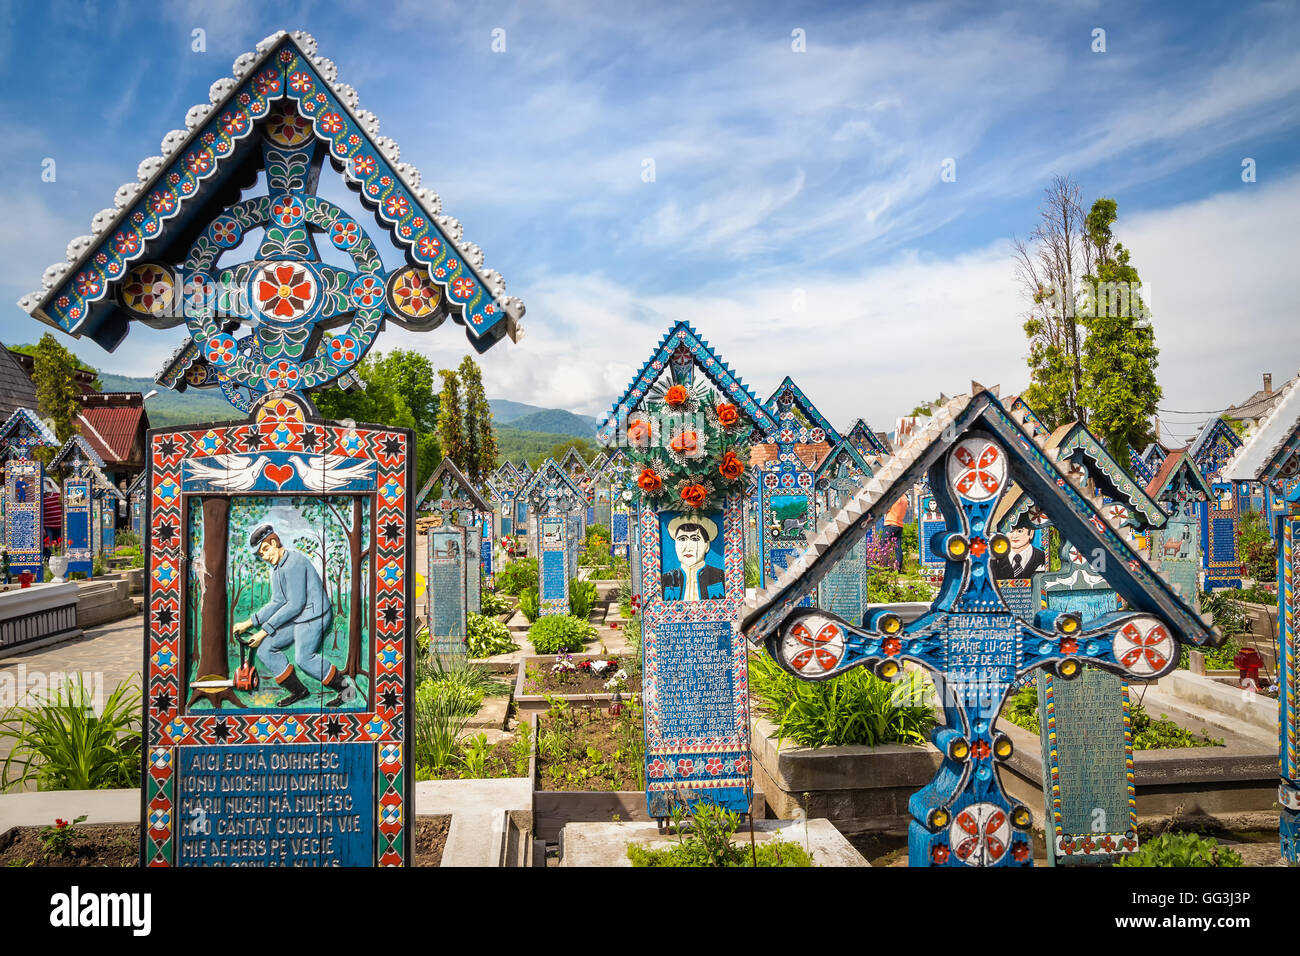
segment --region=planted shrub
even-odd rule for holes
[[[493,591],[487,590],[482,592],[480,603],[481,614],[493,616],[503,614],[511,610],[511,604]]]
[[[1004,718],[1036,735],[1040,734],[1041,725],[1039,719],[1036,683],[1022,688],[1008,700],[1003,713]]]
[[[506,563],[497,574],[497,589],[507,594],[518,595],[529,588],[537,588],[539,583],[537,558],[517,559]]]
[[[446,768],[458,754],[458,739],[468,719],[468,715],[463,712],[463,706],[454,693],[439,692],[437,682],[429,681],[417,688],[414,727],[414,749],[416,765],[435,771],[440,771]]]
[[[569,590],[569,601],[571,612],[575,617],[587,618],[598,599],[598,590],[595,584],[589,581],[582,581],[574,579],[570,581]]]
[[[894,683],[883,681],[860,666],[828,681],[803,682],[783,670],[762,652],[751,655],[749,673],[751,693],[769,709],[781,739],[789,738],[803,746],[879,745],[889,743],[924,743],[935,722],[930,690],[922,675],[910,672]]]
[[[587,621],[571,615],[548,615],[538,619],[529,630],[528,636],[537,653],[546,655],[576,652],[582,650],[586,643],[594,639],[597,632],[595,627]]]
[[[509,628],[497,618],[481,614],[468,613],[467,618],[467,641],[469,656],[475,658],[485,658],[518,650],[518,646],[511,638]]]
[[[1244,864],[1240,855],[1227,847],[1220,847],[1217,840],[1192,833],[1166,833],[1143,844],[1136,852],[1121,857],[1114,865],[1120,867],[1239,867]]]
[[[678,836],[677,843],[665,848],[650,848],[634,844],[628,845],[627,854],[634,867],[808,867],[813,863],[806,850],[799,845],[778,839],[753,847],[746,843],[731,843],[740,822],[740,815],[701,801],[694,806],[694,818],[688,833],[683,838],[680,815],[675,815],[674,826]]]
[[[142,694],[131,679],[122,681],[108,697],[97,717],[92,710],[93,690],[78,676],[75,682],[65,683],[51,700],[33,706],[8,708],[0,717],[0,740],[8,740],[12,747],[0,774],[0,790],[22,787],[34,781],[38,790],[71,790],[119,788],[139,786]]]
[[[519,610],[530,623],[535,622],[539,615],[540,607],[539,592],[535,586],[524,590],[520,595]]]

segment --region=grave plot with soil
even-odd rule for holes
[[[534,833],[547,842],[556,842],[563,827],[569,822],[606,822],[622,820],[649,820],[644,789],[644,745],[642,711],[637,700],[626,702],[615,716],[595,707],[573,707],[559,700],[545,713],[533,715],[535,743],[534,782]]]
[[[15,827],[0,835],[0,867],[84,867],[109,868],[137,866],[140,851],[139,826],[134,824],[73,824],[65,821],[65,827]],[[62,830],[61,834],[51,831]]]

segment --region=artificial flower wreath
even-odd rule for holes
[[[722,400],[705,384],[695,387],[675,383],[656,387],[648,398],[646,410],[633,414],[627,422],[627,438],[641,502],[656,508],[681,511],[707,511],[716,509],[727,495],[744,494],[750,450],[746,441],[753,427],[734,404]]]

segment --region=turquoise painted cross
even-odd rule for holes
[[[942,698],[945,721],[930,737],[942,756],[941,766],[929,784],[910,798],[909,861],[912,866],[1031,866],[1030,809],[1007,798],[998,777],[997,764],[1012,756],[1012,741],[997,729],[998,714],[1009,688],[1019,676],[1041,667],[1060,678],[1076,678],[1085,662],[1130,678],[1152,679],[1177,666],[1178,646],[1170,627],[1154,613],[1132,612],[1106,614],[1084,627],[1078,612],[1042,610],[1031,620],[1018,619],[1004,602],[990,573],[990,559],[1009,550],[1009,540],[992,526],[993,512],[1010,483],[1008,452],[999,436],[974,428],[948,446],[929,469],[929,482],[946,522],[931,544],[946,562],[939,595],[928,613],[907,625],[889,609],[870,610],[859,627],[817,608],[795,608],[767,637],[767,650],[780,665],[803,680],[826,680],[857,666],[867,666],[884,679],[896,679],[909,661],[929,671]]]

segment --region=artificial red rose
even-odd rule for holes
[[[699,447],[697,432],[690,430],[684,430],[673,437],[669,444],[671,450],[683,456],[692,456],[698,453]]]
[[[725,453],[718,466],[718,470],[722,477],[728,481],[733,481],[740,477],[744,470],[744,464],[741,460],[734,452],[729,450]]]
[[[647,421],[640,419],[629,421],[627,428],[627,438],[630,445],[637,447],[643,447],[649,442],[651,435],[650,426]]]
[[[739,412],[735,405],[730,403],[722,403],[717,406],[716,411],[717,417],[720,425],[724,427],[729,427],[735,424],[739,421]]]
[[[674,407],[680,406],[686,402],[688,398],[688,393],[686,387],[682,385],[673,385],[667,391],[665,395],[664,402],[668,405]]]
[[[659,491],[662,486],[662,480],[652,468],[645,468],[637,479],[637,485],[645,492],[649,494],[653,494]]]
[[[683,487],[680,492],[680,496],[683,501],[691,507],[698,509],[703,505],[707,497],[708,493],[707,489],[702,485],[698,484],[691,484]]]

